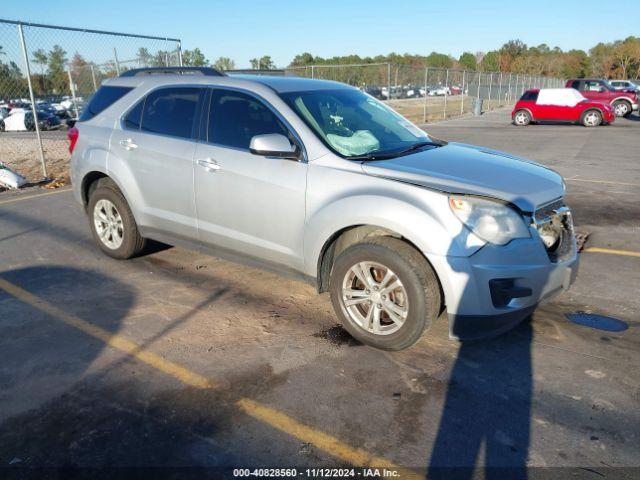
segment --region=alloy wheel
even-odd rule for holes
[[[600,117],[598,113],[591,111],[593,112],[589,112],[585,115],[584,122],[587,126],[595,126],[599,125],[600,121]]]
[[[389,335],[399,330],[403,325],[409,313],[408,297],[407,292],[400,278],[389,268],[379,263],[366,261],[357,263],[350,268],[345,275],[342,284],[342,305],[352,322],[367,332],[377,335]]]
[[[115,250],[122,245],[124,234],[123,222],[120,214],[114,204],[110,201],[105,199],[101,199],[94,205],[93,217],[95,229],[101,242],[110,249]]]
[[[514,119],[517,125],[526,125],[528,121],[528,115],[524,112],[517,112]]]
[[[614,107],[614,112],[616,116],[623,116],[627,114],[629,110],[629,108],[626,102],[619,102],[621,103],[617,103]]]

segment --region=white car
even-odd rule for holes
[[[19,108],[11,109],[9,116],[4,119],[4,127],[5,131],[31,131],[35,130],[35,124],[32,111],[29,109]],[[43,111],[38,111],[38,117],[40,130],[51,130],[60,128],[61,124],[60,119],[56,116]]]
[[[8,116],[4,118],[4,131],[27,131],[33,129],[33,114],[30,112],[22,108],[15,108],[10,111]]]
[[[446,87],[442,86],[430,91],[429,91],[428,95],[431,96],[443,96],[450,95],[451,93],[449,87]]]
[[[633,81],[627,80],[612,80],[608,83],[617,90],[622,90],[627,89],[636,91],[640,90],[640,80]]]

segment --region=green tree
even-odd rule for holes
[[[447,68],[451,68],[453,64],[452,58],[447,55],[435,52],[431,52],[425,59],[426,66],[433,67]]]
[[[227,70],[231,70],[235,69],[235,62],[231,59],[227,57],[220,57],[214,62],[213,67],[215,68],[222,71]]]
[[[266,55],[259,58],[255,58],[250,60],[251,68],[258,70],[270,70],[276,68],[270,56]]]
[[[188,66],[205,66],[209,65],[209,62],[199,48],[195,48],[194,50],[183,50],[182,57],[183,65]]]
[[[468,52],[464,52],[460,57],[458,61],[461,67],[468,70],[475,70],[477,66],[475,57],[472,53]]]
[[[69,88],[68,75],[65,66],[67,62],[66,53],[67,53],[60,45],[54,45],[54,46],[48,55],[48,62],[47,79],[50,87],[53,94],[61,94],[64,92],[69,92]]]
[[[147,48],[143,47],[139,48],[136,57],[137,55],[137,60],[141,67],[147,67],[151,65],[153,60],[153,55],[149,52]]]
[[[499,70],[499,55],[497,51],[490,51],[483,57],[481,63],[480,61],[480,66],[483,71],[490,72],[494,72]]]
[[[298,67],[302,66],[313,65],[317,61],[312,54],[306,52],[295,56],[293,60],[290,63],[289,67]],[[317,60],[322,60],[321,58]]]
[[[48,57],[46,52],[42,49],[38,49],[32,53],[32,62],[40,67],[40,82],[36,82],[41,86],[42,93],[46,92],[46,87],[47,83],[45,73],[45,69],[48,63]]]

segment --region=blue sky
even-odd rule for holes
[[[155,1],[113,0],[70,2],[43,0],[0,0],[0,18],[182,38],[184,48],[200,47],[210,60],[224,55],[235,60],[237,68],[248,66],[249,59],[266,54],[271,55],[277,65],[284,66],[298,53],[307,52],[324,57],[354,53],[365,55],[385,54],[390,52],[428,54],[433,50],[458,56],[464,51],[485,51],[499,47],[507,40],[518,38],[529,44],[545,43],[565,49],[576,48],[587,49],[601,41],[609,41],[640,34],[638,18],[638,0],[616,0],[615,7],[601,0],[516,2],[488,0],[456,0],[452,1],[412,0],[397,1],[231,0]]]

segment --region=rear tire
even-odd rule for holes
[[[128,259],[138,255],[144,250],[146,241],[140,235],[133,215],[122,193],[112,181],[107,179],[101,179],[95,188],[91,189],[87,210],[91,230],[98,247],[107,255],[116,259]]]
[[[588,110],[583,113],[581,120],[582,125],[586,127],[594,127],[598,126],[602,124],[603,120],[602,114],[597,110]]]
[[[628,102],[624,100],[618,100],[613,103],[612,106],[614,112],[617,117],[625,117],[629,116],[632,112],[632,105]]]
[[[526,126],[530,124],[532,120],[531,114],[526,110],[519,110],[514,113],[513,121],[514,125],[519,126]]]
[[[354,338],[367,345],[386,350],[401,350],[414,344],[437,317],[440,311],[441,303],[440,285],[434,271],[423,255],[406,242],[393,237],[374,237],[364,242],[350,246],[337,257],[332,268],[330,290],[334,310],[345,328]]]

